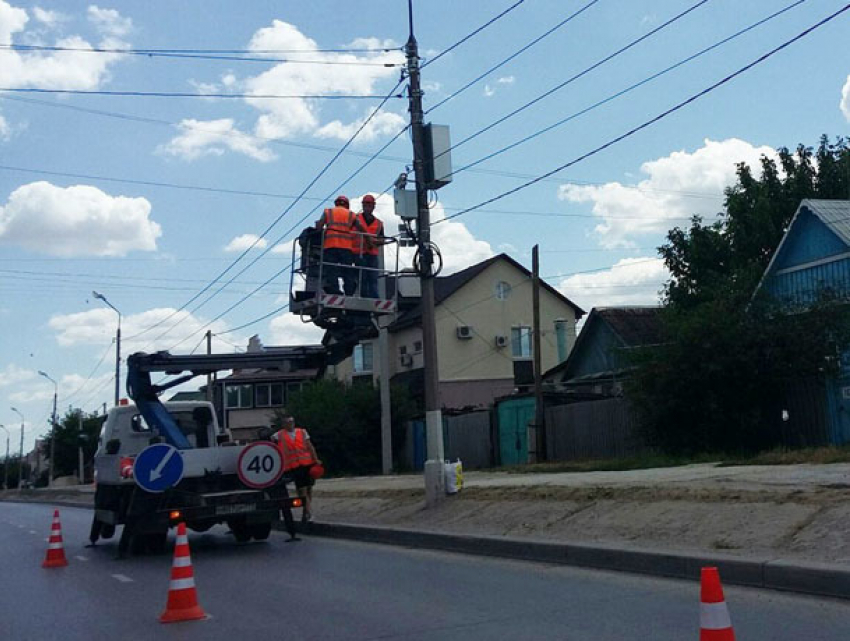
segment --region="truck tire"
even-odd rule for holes
[[[252,530],[244,520],[235,521],[235,520],[228,523],[229,527],[237,542],[242,543],[248,542],[251,538],[252,534]]]
[[[100,536],[104,539],[111,539],[114,535],[117,527],[113,524],[108,524],[100,522],[101,524]]]
[[[166,551],[167,543],[167,538],[168,532],[164,531],[162,532],[158,532],[145,535],[146,542],[148,551],[152,554],[158,555],[162,554]]]
[[[93,517],[89,538],[91,545],[94,545],[98,541],[102,534],[104,524],[95,517]],[[114,527],[113,529],[113,535],[114,533]]]
[[[260,523],[251,525],[251,535],[254,539],[258,541],[265,540],[269,538],[271,532],[272,526],[271,521],[266,523]]]

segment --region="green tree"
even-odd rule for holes
[[[104,417],[96,414],[87,414],[78,408],[69,408],[64,415],[57,421],[55,451],[54,476],[76,476],[78,472],[78,448],[82,447],[86,478],[91,478],[91,465],[97,446],[98,438]],[[43,442],[43,456],[49,456],[50,450],[50,434]]]
[[[744,162],[737,166],[737,183],[726,190],[725,211],[720,221],[707,225],[695,217],[687,229],[671,229],[659,252],[672,276],[665,286],[662,318],[666,337],[664,345],[632,353],[637,369],[628,389],[641,416],[644,427],[655,444],[673,452],[728,451],[751,451],[775,444],[778,438],[774,412],[781,383],[792,377],[813,377],[836,371],[838,351],[849,339],[845,307],[831,304],[825,292],[823,301],[803,314],[783,315],[774,301],[751,298],[801,199],[850,197],[850,149],[841,137],[833,145],[823,136],[816,151],[801,145],[793,153],[785,148],[778,150],[779,162],[763,157],[758,179]]]
[[[356,384],[348,386],[333,380],[320,380],[311,383],[289,399],[286,410],[295,417],[297,425],[308,430],[319,454],[330,474],[368,474],[381,472],[381,414],[379,391],[370,385]],[[402,386],[393,386],[391,390],[393,426],[392,433],[395,461],[403,444],[404,424],[416,415],[416,408],[406,388]],[[284,412],[277,412],[276,430],[280,425],[279,420]]]

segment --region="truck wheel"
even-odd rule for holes
[[[92,525],[91,526],[89,540],[92,545],[96,544],[102,533],[103,527],[104,524],[95,517],[93,517]],[[113,535],[114,533],[114,526],[113,528]]]
[[[143,555],[147,549],[147,535],[140,533],[132,534],[130,545],[131,553],[135,556]]]
[[[251,539],[252,533],[251,529],[243,519],[242,521],[233,521],[228,524],[237,542],[242,543],[248,542]]]
[[[167,531],[164,531],[145,535],[148,551],[153,554],[162,554],[166,551],[167,539]]]
[[[251,526],[251,534],[254,539],[259,541],[268,539],[270,535],[272,526],[271,521],[266,523],[255,524]]]
[[[100,522],[101,526],[100,536],[104,539],[109,539],[113,537],[117,527],[113,524],[108,524]]]

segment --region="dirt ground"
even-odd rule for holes
[[[316,519],[346,523],[380,525],[456,533],[500,535],[550,541],[617,544],[643,548],[805,560],[850,566],[850,464],[728,467],[703,464],[682,467],[635,471],[546,474],[466,473],[464,491],[447,499],[435,510],[426,510],[420,476],[379,477],[325,480],[316,488]]]

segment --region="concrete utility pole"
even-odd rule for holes
[[[428,206],[425,176],[424,119],[417,41],[414,36],[412,0],[408,0],[409,12],[409,38],[405,47],[409,85],[409,108],[411,119],[411,131],[413,143],[415,181],[418,213],[417,224],[421,293],[424,374],[424,394],[427,446],[428,459],[425,463],[426,502],[428,506],[433,506],[444,497],[444,478],[443,469],[444,452],[436,336],[433,271],[433,255],[430,239],[430,211]]]
[[[121,312],[108,301],[105,296],[95,291],[92,291],[92,295],[97,299],[103,302],[118,314],[118,323],[116,335],[116,353],[115,376],[115,388],[114,403],[117,407],[119,403],[120,393],[120,368],[121,350],[120,346],[121,340],[121,321],[122,317]]]
[[[212,374],[207,374],[206,398],[208,402],[212,402],[213,398],[212,381]],[[212,334],[211,330],[207,330],[206,334],[207,352],[208,355],[212,354]]]
[[[8,476],[9,460],[10,438],[10,433],[4,425],[0,424],[0,428],[1,428],[6,432],[7,436],[6,449],[6,453],[4,461],[4,483],[3,485],[4,489],[8,489]]]
[[[84,468],[84,455],[82,442],[83,430],[83,424],[82,409],[79,410],[78,417],[78,470],[79,484],[81,485],[85,483]]]
[[[11,406],[11,410],[18,414],[21,419],[21,433],[20,444],[19,467],[18,490],[22,490],[23,480],[23,458],[24,436],[24,426],[25,420],[23,415],[20,411]]]
[[[533,356],[534,378],[535,408],[535,438],[536,462],[546,461],[547,457],[546,449],[545,416],[542,387],[542,354],[540,320],[540,288],[539,265],[539,245],[534,245],[532,252],[533,318]]]
[[[55,440],[57,424],[56,423],[58,385],[56,381],[43,371],[38,371],[38,374],[50,381],[54,386],[53,404],[51,426],[50,453],[48,471],[48,488],[53,486],[54,465],[55,457]]]

